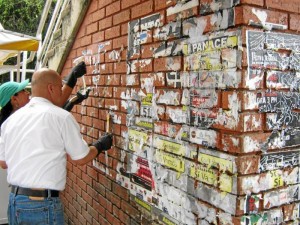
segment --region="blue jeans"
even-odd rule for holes
[[[8,217],[9,225],[64,225],[63,207],[61,201],[58,197],[53,197],[45,198],[42,200],[31,200],[28,196],[20,195],[15,195],[14,193],[10,193],[9,198],[8,213]]]

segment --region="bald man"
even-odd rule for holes
[[[110,149],[112,145],[112,135],[106,135],[103,136],[89,146],[82,138],[79,126],[71,113],[59,107],[63,104],[62,87],[62,80],[58,73],[53,70],[47,69],[40,69],[33,74],[31,85],[32,85],[32,97],[29,103],[10,116],[1,126],[0,156],[0,160],[5,161],[8,167],[7,172],[7,182],[12,185],[12,189],[9,198],[8,214],[9,224],[45,224],[45,221],[49,221],[49,224],[64,224],[62,204],[59,198],[59,192],[64,190],[66,181],[66,155],[69,155],[75,164],[82,165],[89,162],[103,151]]]

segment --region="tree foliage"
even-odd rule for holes
[[[13,31],[33,36],[37,35],[36,34],[41,15],[45,2],[44,0],[0,0],[0,23],[3,25],[4,29]]]

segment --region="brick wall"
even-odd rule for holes
[[[113,121],[114,147],[87,166],[78,167],[68,160],[68,176],[66,189],[63,194],[67,224],[193,224],[197,225],[214,224],[298,224],[299,214],[299,158],[300,134],[299,113],[300,38],[299,33],[300,5],[299,0],[251,0],[225,0],[221,1],[203,0],[92,0],[62,72],[63,76],[69,72],[75,60],[82,56],[88,66],[87,76],[78,83],[77,90],[85,85],[93,88],[91,96],[72,111],[87,142],[95,140],[106,130],[107,113],[111,115]]]

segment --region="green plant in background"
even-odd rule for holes
[[[0,0],[0,21],[4,28],[4,29],[26,34],[31,36],[35,36],[41,16],[41,13],[43,9],[45,1],[43,0]]]

